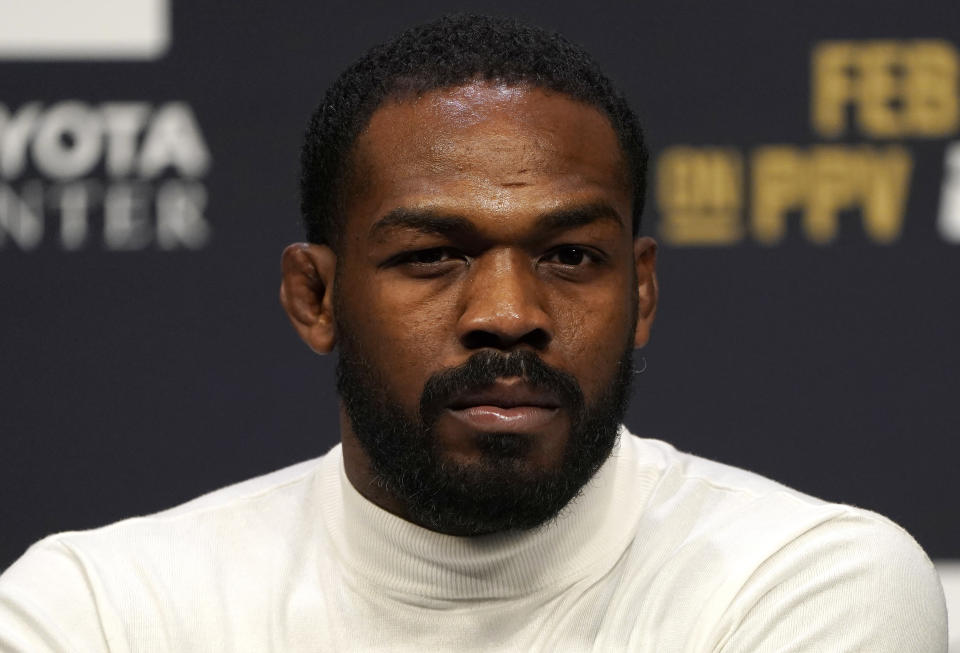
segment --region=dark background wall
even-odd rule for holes
[[[937,558],[960,558],[957,329],[960,322],[960,148],[951,174],[949,147],[960,139],[958,78],[960,11],[956,2],[916,3],[638,3],[394,2],[173,2],[168,49],[154,60],[0,60],[0,569],[14,560],[32,541],[57,530],[87,528],[164,508],[220,486],[323,453],[338,440],[332,357],[318,358],[298,341],[277,303],[280,249],[298,238],[297,150],[307,117],[330,80],[366,47],[446,9],[516,15],[562,32],[587,46],[628,93],[645,123],[653,155],[644,231],[660,239],[661,304],[654,332],[627,421],[631,429],[708,457],[755,470],[812,494],[881,511],[902,524]]]

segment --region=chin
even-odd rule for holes
[[[632,373],[632,350],[627,349],[608,386],[594,402],[586,403],[577,379],[545,364],[535,353],[522,350],[508,354],[486,351],[472,355],[464,365],[432,375],[422,389],[419,411],[394,401],[371,366],[344,340],[337,368],[338,387],[353,433],[362,448],[376,484],[397,503],[404,518],[433,530],[455,535],[480,534],[534,528],[552,519],[575,497],[608,457],[616,440],[626,405]]]
[[[439,419],[435,425],[433,431],[437,457],[455,464],[466,465],[512,466],[525,472],[558,470],[562,465],[565,451],[570,439],[570,422],[565,415],[557,411],[558,415],[536,430],[525,429],[519,430],[493,427],[485,429],[472,428],[458,419]]]

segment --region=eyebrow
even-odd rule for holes
[[[478,230],[472,221],[461,215],[428,208],[418,209],[400,207],[390,211],[371,226],[370,233],[372,237],[382,237],[383,233],[392,229],[406,229],[430,235],[458,236],[478,236]],[[536,227],[539,231],[553,232],[576,228],[600,221],[612,221],[619,226],[623,225],[622,219],[616,210],[606,202],[598,201],[582,205],[561,208],[545,213],[537,218]]]
[[[623,222],[620,216],[612,206],[602,200],[582,205],[561,208],[542,215],[537,222],[538,228],[547,231],[557,231],[575,228],[600,221],[612,221],[619,226],[623,226]]]
[[[471,221],[464,217],[456,214],[451,214],[433,209],[415,209],[400,207],[392,210],[373,224],[370,230],[371,237],[382,237],[383,232],[393,229],[403,229],[415,231],[427,234],[445,235],[462,234],[473,235],[478,231]]]

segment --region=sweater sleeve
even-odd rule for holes
[[[82,564],[68,547],[57,539],[49,538],[36,544],[0,577],[0,650],[4,653],[100,653],[108,651],[93,590]]]
[[[756,571],[732,603],[724,639],[715,650],[719,653],[809,653],[813,652],[836,653],[870,652],[875,653],[947,653],[946,607],[943,592],[934,567],[920,547],[904,530],[878,515],[864,511],[853,511],[811,529],[772,555]]]

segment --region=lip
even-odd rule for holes
[[[465,392],[455,397],[448,406],[448,411],[454,418],[475,430],[484,431],[534,432],[546,426],[558,416],[561,405],[559,399],[554,393],[537,389],[519,379],[512,382],[506,381],[498,382],[482,389]]]
[[[497,382],[481,389],[466,392],[456,395],[450,402],[448,407],[452,410],[458,410],[481,406],[496,407],[507,409],[522,407],[532,407],[548,409],[556,409],[560,407],[560,401],[556,394],[548,391],[540,390],[519,379],[511,381],[507,380]]]

